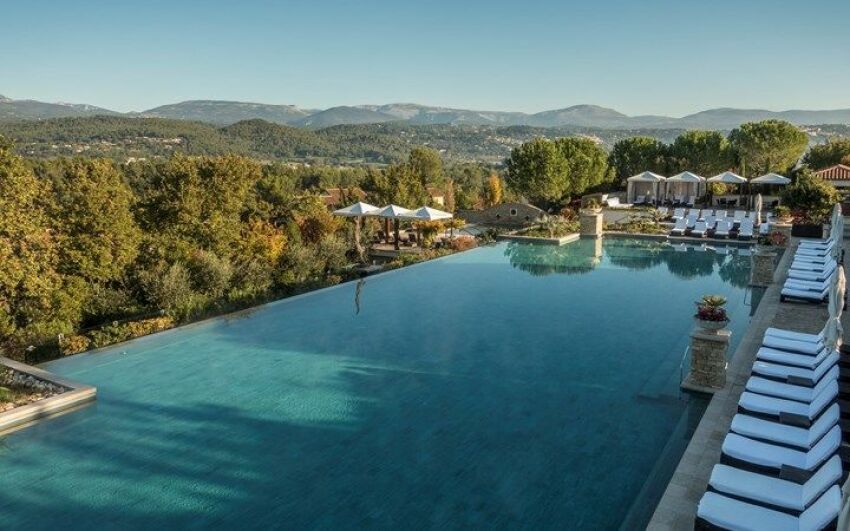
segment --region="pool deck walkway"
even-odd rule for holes
[[[726,387],[715,393],[646,529],[653,531],[682,530],[693,530],[697,506],[707,486],[712,469],[719,461],[722,443],[730,427],[732,418],[737,411],[737,403],[750,375],[753,362],[766,329],[771,326],[809,333],[819,333],[828,317],[826,304],[817,305],[806,303],[780,302],[780,292],[799,240],[794,237],[790,246],[783,255],[774,273],[774,281],[767,289],[752,319],[749,327],[728,365]],[[846,330],[850,322],[849,312],[844,312],[842,319]]]

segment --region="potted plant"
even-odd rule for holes
[[[757,241],[756,253],[764,255],[769,254],[775,254],[776,247],[783,247],[787,245],[787,236],[782,232],[778,230],[774,230],[765,235],[760,236]]]
[[[597,198],[591,198],[586,201],[583,209],[586,213],[593,214],[599,214],[602,210],[602,206]]]
[[[778,221],[781,223],[790,223],[793,221],[793,217],[790,208],[780,205],[775,208],[774,212]]]
[[[726,311],[724,307],[727,301],[726,298],[718,295],[706,295],[700,301],[696,302],[697,310],[695,318],[697,324],[701,329],[716,331],[725,328],[729,320]]]

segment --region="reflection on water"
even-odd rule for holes
[[[537,245],[514,242],[509,242],[504,252],[513,267],[537,276],[556,274],[582,274],[590,272],[600,265],[610,265],[633,270],[645,270],[662,266],[679,279],[691,279],[711,276],[716,270],[721,279],[737,287],[747,287],[751,253],[749,248],[725,245],[689,244],[682,243],[672,244],[664,241],[631,239],[608,239],[603,254],[602,239],[583,239],[576,242],[561,246]]]

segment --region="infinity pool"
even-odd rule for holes
[[[601,243],[585,240],[559,247],[503,243],[329,289],[46,365],[46,369],[99,387],[95,404],[10,434],[0,441],[0,528],[52,529],[131,528],[422,528],[497,527],[609,529],[644,526],[706,404],[679,392],[680,364],[693,325],[694,301],[706,293],[727,295],[734,342],[742,336],[759,295],[746,287],[750,257],[742,250],[677,247],[654,241],[614,239]]]

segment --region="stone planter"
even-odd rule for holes
[[[792,225],[791,235],[795,237],[806,238],[814,238],[818,239],[823,238],[823,224],[806,224],[796,223]]]
[[[602,236],[603,228],[603,218],[601,210],[594,210],[584,209],[580,211],[580,233],[581,237],[589,237],[598,238]]]
[[[716,332],[725,328],[728,324],[728,320],[724,321],[708,321],[697,318],[695,318],[696,325],[701,329],[710,332]]]

